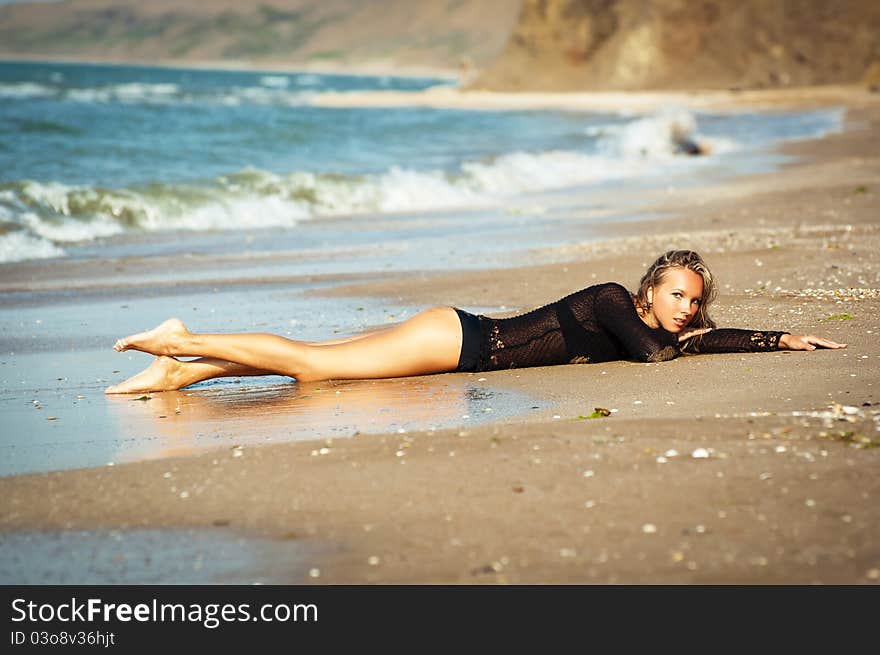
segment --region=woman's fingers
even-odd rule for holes
[[[835,349],[846,348],[848,344],[833,342],[835,341],[812,335],[790,335],[786,341],[790,349],[799,350],[814,350],[818,347],[830,349]]]
[[[834,349],[845,348],[848,344],[839,343],[826,339],[820,337],[812,336],[813,335],[806,337],[807,341],[815,346],[821,346],[819,347]]]
[[[702,329],[692,330],[681,333],[678,338],[679,342],[683,341],[694,336],[704,334],[711,331],[711,328],[704,328]]]

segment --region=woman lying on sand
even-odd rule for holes
[[[151,366],[123,383],[106,388],[107,394],[174,390],[211,378],[279,374],[302,381],[401,377],[457,371],[472,372],[546,365],[602,362],[627,359],[653,363],[672,359],[683,353],[753,352],[847,347],[824,338],[773,331],[717,329],[706,311],[716,294],[714,278],[700,256],[691,250],[673,250],[662,255],[645,273],[635,296],[618,283],[597,284],[527,313],[509,318],[491,318],[444,306],[428,309],[393,327],[338,340],[319,342],[296,341],[272,334],[191,334],[180,320],[171,318],[152,330],[121,339],[114,345],[116,351],[139,350],[158,356]],[[178,361],[178,357],[199,357],[191,361]]]

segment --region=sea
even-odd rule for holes
[[[28,62],[0,62],[0,262],[64,258],[106,258],[186,253],[217,254],[283,252],[309,259],[299,272],[480,267],[509,264],[523,246],[551,246],[573,237],[565,216],[547,209],[559,191],[617,188],[631,192],[643,184],[685,186],[717,176],[766,170],[780,163],[772,148],[783,141],[821,136],[841,129],[843,111],[701,113],[670,106],[648,116],[625,112],[499,111],[421,108],[327,108],[314,102],[323,94],[384,90],[413,93],[457,83],[455,79]],[[680,147],[683,141],[710,146],[711,156],[691,157]]]

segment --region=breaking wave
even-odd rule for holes
[[[462,162],[455,170],[418,170],[395,166],[380,174],[364,175],[321,174],[305,171],[282,174],[251,168],[197,183],[148,185],[117,189],[24,180],[0,185],[0,220],[6,232],[0,234],[0,262],[63,255],[63,245],[138,231],[191,230],[229,230],[295,226],[298,222],[322,217],[423,211],[494,206],[512,197],[526,193],[667,173],[666,161],[677,155],[679,140],[697,138],[692,115],[658,116],[604,128],[594,141],[595,151],[554,150],[541,152],[511,152],[489,159]],[[172,84],[149,92],[171,95],[177,92]],[[124,85],[130,94],[143,92],[134,85]],[[677,157],[683,166],[688,158]]]
[[[127,104],[161,105],[212,104],[230,106],[249,104],[287,106],[299,106],[305,104],[312,94],[304,91],[288,91],[289,78],[281,76],[263,76],[258,86],[242,86],[207,90],[186,89],[175,83],[147,83],[137,82],[101,85],[92,87],[67,87],[61,84],[46,84],[31,82],[0,83],[0,99],[16,99],[49,98],[56,100],[98,104],[114,103]],[[303,86],[309,86],[307,81]]]

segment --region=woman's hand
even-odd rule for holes
[[[804,335],[784,334],[780,337],[779,344],[779,349],[798,350],[814,350],[818,347],[830,349],[835,349],[846,348],[848,344],[837,343],[827,339],[810,335]]]
[[[693,329],[680,332],[678,336],[678,341],[682,342],[692,337],[696,336],[710,332],[712,328],[705,328],[701,329]]]

